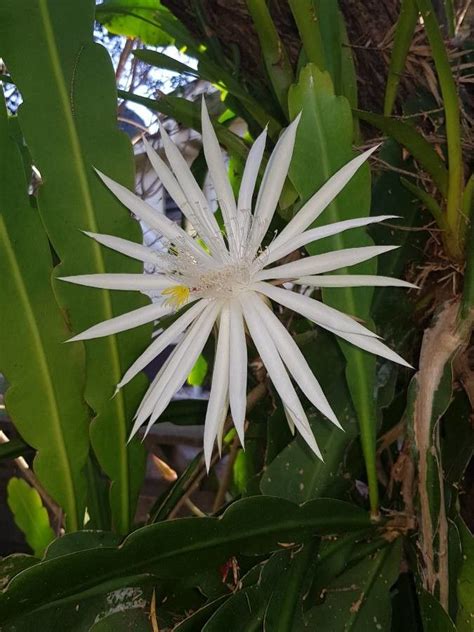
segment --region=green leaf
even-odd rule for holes
[[[446,197],[448,182],[448,172],[443,161],[431,145],[412,125],[401,120],[359,110],[354,110],[357,117],[369,123],[394,139],[409,150],[413,156],[419,163],[431,176],[442,194]]]
[[[333,336],[323,331],[309,332],[311,337],[305,337],[304,341],[298,342],[312,371],[316,376],[344,429],[343,433],[316,411],[310,412],[309,419],[316,438],[323,455],[324,461],[316,460],[300,437],[296,437],[289,445],[282,449],[276,457],[265,469],[260,484],[261,493],[277,496],[300,503],[323,496],[338,497],[347,487],[347,481],[344,477],[344,456],[348,445],[358,433],[349,394],[344,379],[344,359]]]
[[[432,215],[437,224],[439,229],[444,230],[447,228],[446,219],[437,201],[422,188],[414,184],[409,180],[405,178],[400,178],[403,185],[409,191],[421,202]]]
[[[292,632],[295,620],[302,614],[302,607],[305,596],[309,571],[315,567],[317,544],[314,540],[306,543],[296,551],[287,551],[277,554],[282,557],[286,563],[286,568],[275,577],[271,577],[271,592],[265,612],[264,623],[264,629],[274,632]]]
[[[122,591],[123,599],[120,601],[121,594],[113,596],[115,600],[111,605],[109,613],[101,613],[102,617],[98,620],[89,628],[90,632],[129,632],[131,629],[134,632],[150,632],[150,615],[145,608],[147,604],[143,597],[142,589],[136,587],[134,593],[132,588],[127,588]]]
[[[259,586],[251,586],[241,590],[229,598],[211,617],[205,625],[201,628],[202,632],[220,632],[224,629],[230,632],[239,632],[242,630],[256,631],[261,629],[261,625],[263,621],[266,604],[265,593],[261,590]]]
[[[62,263],[55,268],[55,276],[106,272],[141,272],[142,265],[97,244],[83,234],[83,230],[111,234],[141,242],[141,230],[130,214],[106,188],[93,171],[93,165],[123,184],[133,188],[133,157],[130,142],[117,128],[115,80],[111,61],[104,49],[93,42],[94,1],[81,0],[71,3],[58,0],[7,0],[3,3],[0,30],[0,51],[23,97],[19,118],[21,127],[35,164],[41,173],[43,182],[38,192],[38,207],[52,245]],[[86,401],[97,415],[91,426],[91,441],[100,464],[112,481],[110,498],[115,529],[126,533],[130,526],[144,472],[144,448],[137,439],[127,443],[132,417],[147,384],[143,375],[111,399],[116,385],[127,368],[149,340],[151,327],[145,326],[132,331],[86,343]],[[144,305],[145,298],[135,293],[105,291],[54,281],[54,291],[75,333],[94,324]],[[83,344],[74,343],[76,354]]]
[[[9,481],[7,487],[7,503],[15,518],[15,522],[19,528],[25,535],[26,541],[33,551],[35,556],[41,557],[45,549],[55,536],[49,522],[49,517],[38,492],[23,479],[12,477]]]
[[[39,562],[40,560],[30,555],[22,554],[13,554],[0,560],[0,589],[3,590],[14,576]]]
[[[290,443],[272,462],[265,470],[260,484],[260,488],[263,494],[276,496],[297,502],[303,502],[323,496],[338,496],[346,486],[341,478],[344,453],[348,443],[357,433],[356,429],[353,424],[347,426],[349,434],[342,432],[319,417],[317,422],[313,424],[314,432],[325,461],[316,461],[303,442],[298,438]]]
[[[198,358],[187,379],[188,384],[195,387],[198,386],[202,386],[206,377],[208,370],[208,364],[204,356],[201,354]]]
[[[331,80],[328,74],[320,72],[314,65],[309,64],[301,72],[298,84],[292,87],[289,97],[290,113],[293,117],[301,110],[302,116],[297,135],[289,176],[304,202],[317,190],[341,167],[353,157],[352,146],[353,131],[351,110],[347,99],[335,96]],[[357,413],[368,476],[372,511],[377,512],[377,480],[375,468],[375,450],[376,418],[374,397],[375,357],[341,341],[340,345],[347,362],[346,376],[354,406]],[[358,216],[369,215],[370,203],[370,177],[368,166],[364,165],[317,221],[316,225],[349,219]],[[323,299],[329,305],[359,318],[366,322],[370,321],[370,309],[373,292],[371,288],[323,289]],[[349,231],[309,245],[306,250],[312,254],[349,247],[369,245],[373,243],[364,231]],[[376,262],[372,260],[351,268],[353,273],[372,274],[376,272]]]
[[[202,632],[203,627],[213,613],[228,599],[228,595],[224,595],[207,603],[201,608],[191,614],[174,628],[173,632]]]
[[[247,7],[253,21],[260,43],[263,59],[269,79],[279,104],[286,116],[288,115],[288,91],[293,81],[293,72],[285,46],[281,40],[273,21],[265,0],[246,0]]]
[[[267,553],[279,549],[284,542],[298,543],[312,536],[370,528],[370,522],[365,512],[357,507],[334,500],[315,500],[300,507],[284,500],[265,497],[254,497],[235,502],[220,518],[188,518],[156,524],[137,530],[129,536],[119,548],[91,549],[44,561],[16,576],[10,583],[8,591],[0,596],[0,617],[2,621],[30,613],[46,605],[56,609],[60,604],[76,600],[86,591],[89,596],[132,584],[150,574],[156,578],[184,578],[188,585],[197,583],[206,571],[217,575],[220,565],[237,553],[248,555]]]
[[[144,62],[162,69],[164,69],[178,73],[182,75],[189,75],[195,78],[199,77],[199,72],[190,66],[158,51],[144,49],[140,49],[132,52],[134,56]]]
[[[424,26],[429,42],[439,81],[444,106],[446,135],[449,170],[448,177],[447,206],[446,210],[449,233],[445,236],[446,244],[451,255],[458,258],[462,257],[463,244],[465,233],[468,223],[461,213],[464,182],[464,167],[461,136],[461,117],[457,84],[452,71],[447,51],[433,5],[431,0],[416,0],[418,8],[423,19]]]
[[[338,1],[326,0],[313,0],[313,4],[315,8],[315,12],[318,17],[323,44],[326,67],[325,68],[330,74],[334,88],[336,94],[341,94],[342,64],[342,49],[344,32],[341,28],[341,19]]]
[[[179,28],[180,24],[169,10],[158,0],[104,0],[97,8],[97,18],[111,33],[125,36],[129,38],[139,38],[143,43],[155,46],[166,46],[174,43],[174,36],[167,31],[165,25],[160,29],[162,18],[176,23],[176,28]]]
[[[385,92],[384,111],[384,116],[390,116],[395,102],[397,90],[407,57],[414,35],[418,17],[418,10],[416,4],[416,0],[401,0],[400,13],[395,29],[393,46],[390,61]]]
[[[420,587],[418,591],[418,599],[420,607],[423,627],[426,632],[458,632],[464,632],[463,628],[457,628],[452,621],[437,599]],[[467,632],[472,630],[472,625],[464,629]]]
[[[456,619],[456,627],[459,632],[472,632],[474,616],[474,539],[472,534],[462,519],[459,517],[456,523],[458,527],[461,538],[462,552],[462,564],[457,581],[458,612]]]
[[[293,551],[282,551],[274,554],[265,562],[259,566],[255,567],[244,576],[241,583],[243,587],[227,599],[224,603],[211,617],[206,625],[202,628],[203,632],[219,632],[224,628],[230,632],[239,632],[243,630],[255,631],[261,630],[262,623],[265,628],[276,632],[276,628],[270,627],[264,619],[275,587],[282,583],[282,577],[285,577],[291,564],[291,558]]]
[[[379,630],[384,632],[390,630],[391,613],[390,598],[390,589],[398,577],[401,558],[401,541],[399,539],[392,544],[365,558],[341,574],[327,585],[322,593],[323,603],[307,611],[303,621],[298,622],[293,628],[294,632],[299,632],[308,629],[314,629],[320,632],[332,632],[339,630],[346,632],[365,632],[369,630]]]
[[[83,398],[84,366],[82,348],[61,345],[69,333],[51,288],[52,261],[48,240],[37,211],[29,205],[26,182],[20,151],[11,136],[2,94],[0,105],[0,267],[2,282],[2,308],[0,312],[0,369],[5,375],[10,385],[5,401],[7,410],[17,429],[25,441],[37,451],[34,463],[34,471],[48,492],[64,510],[68,529],[74,530],[82,526],[85,505],[86,481],[83,470],[89,449],[88,428],[89,418]],[[7,450],[15,446],[14,441],[5,445]]]
[[[339,11],[339,18],[341,33],[342,44],[341,51],[341,94],[347,98],[352,108],[357,108],[358,102],[358,98],[357,75],[355,67],[354,59],[343,15]],[[354,117],[354,138],[357,139],[359,132],[357,119]]]
[[[317,13],[317,3],[312,0],[289,0],[290,7],[299,32],[305,54],[308,61],[315,64],[321,70],[326,70],[324,48],[321,34],[319,17]]]
[[[120,90],[118,92],[120,98],[141,104],[150,109],[164,114],[176,120],[180,123],[197,131],[201,132],[200,104],[180,97],[161,96],[159,100],[154,100],[124,91]],[[248,149],[245,143],[235,134],[229,130],[223,125],[213,122],[213,125],[220,143],[226,148],[229,153],[245,159],[248,154]]]

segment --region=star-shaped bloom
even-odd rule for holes
[[[156,422],[191,371],[216,323],[218,330],[212,381],[204,431],[205,461],[209,468],[215,438],[220,448],[224,426],[229,407],[235,428],[243,446],[246,409],[247,365],[246,329],[252,339],[276,391],[280,397],[292,431],[296,428],[316,455],[321,456],[304,409],[294,387],[294,382],[313,405],[335,425],[340,425],[328,401],[295,341],[272,309],[272,303],[286,307],[361,349],[406,366],[402,358],[382,343],[377,335],[349,316],[294,289],[304,287],[413,286],[405,281],[374,275],[326,274],[354,265],[391,250],[394,246],[370,246],[338,250],[285,263],[285,257],[309,243],[353,228],[366,226],[395,216],[365,217],[338,222],[316,228],[309,228],[372,153],[374,148],[352,159],[322,186],[268,246],[262,245],[278,203],[292,156],[299,116],[282,133],[266,166],[255,204],[253,198],[266,140],[266,130],[258,137],[249,152],[237,201],[234,196],[218,141],[204,104],[202,111],[202,131],[204,152],[223,218],[222,229],[183,157],[162,126],[161,135],[168,166],[145,141],[148,157],[163,185],[194,229],[192,235],[151,207],[132,192],[103,174],[98,174],[115,196],[148,226],[163,236],[167,245],[164,253],[158,253],[145,246],[110,235],[86,233],[99,243],[135,259],[156,265],[154,274],[97,274],[66,277],[66,281],[97,288],[161,293],[164,299],[96,325],[71,339],[84,340],[113,334],[154,321],[173,312],[180,312],[179,317],[154,340],[125,373],[116,388],[122,388],[170,344],[177,345],[150,385],[135,415],[132,436],[147,421],[146,432]],[[291,290],[280,286],[290,282]]]

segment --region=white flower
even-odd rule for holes
[[[71,340],[84,340],[113,334],[147,323],[186,306],[186,310],[157,338],[126,372],[117,387],[123,387],[169,345],[178,342],[176,347],[149,387],[136,413],[132,436],[148,419],[147,432],[185,381],[203,348],[215,323],[219,325],[211,389],[205,422],[204,447],[206,463],[208,468],[216,436],[220,447],[229,404],[234,425],[243,446],[246,408],[247,356],[245,325],[282,401],[290,426],[297,429],[314,452],[321,456],[306,415],[292,382],[291,377],[313,405],[340,428],[339,422],[295,341],[269,306],[269,299],[298,313],[320,326],[362,349],[407,366],[402,358],[383,344],[375,334],[350,317],[308,296],[276,285],[275,280],[291,282],[297,286],[329,287],[382,286],[412,287],[406,282],[381,276],[324,274],[359,263],[390,250],[393,246],[375,246],[352,248],[304,258],[272,267],[274,263],[311,242],[353,228],[381,221],[393,216],[363,217],[307,230],[375,149],[368,150],[345,165],[308,201],[269,246],[262,249],[261,244],[274,214],[290,164],[299,117],[283,132],[268,162],[253,212],[252,199],[266,141],[266,131],[259,136],[249,152],[237,202],[234,197],[216,135],[204,105],[202,109],[202,131],[205,156],[224,220],[225,231],[221,230],[186,162],[163,128],[161,134],[169,168],[149,145],[145,145],[148,156],[161,181],[197,233],[194,238],[121,185],[100,173],[101,178],[118,199],[146,224],[162,235],[168,242],[167,253],[159,254],[144,246],[114,236],[86,233],[101,244],[143,262],[155,264],[159,272],[152,274],[97,274],[67,277],[63,280],[91,287],[122,290],[160,291],[166,299],[96,325]]]

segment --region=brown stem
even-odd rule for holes
[[[134,39],[127,39],[124,46],[119,58],[115,75],[116,77],[116,82],[118,83],[124,70],[127,61],[130,55],[133,48],[134,43]]]
[[[50,510],[59,526],[62,526],[62,511],[60,507],[51,497],[39,481],[23,457],[19,456],[13,460],[23,478],[38,492],[44,503]],[[9,439],[5,433],[0,430],[0,444],[4,444],[9,442]]]

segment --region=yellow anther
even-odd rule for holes
[[[186,304],[189,298],[190,291],[188,287],[184,285],[177,285],[168,288],[162,291],[161,294],[168,297],[165,302],[171,307],[176,309]]]

